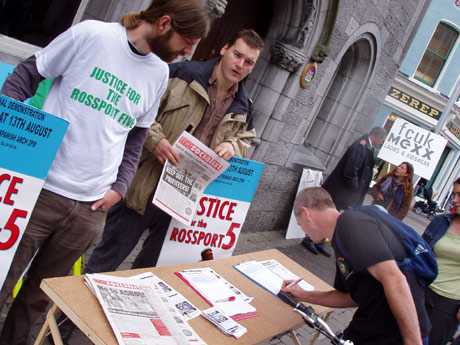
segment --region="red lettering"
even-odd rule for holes
[[[188,230],[187,233],[186,240],[185,238],[185,243],[187,243],[187,244],[191,242],[191,235],[193,231],[192,230]]]
[[[213,234],[212,239],[210,245],[212,247],[216,247],[217,245],[216,243],[219,236],[218,234]]]
[[[208,199],[207,197],[204,197],[200,198],[198,206],[197,215],[200,216],[204,214],[206,210],[205,203]]]
[[[6,231],[4,230],[10,231],[10,237],[4,242],[0,242],[0,250],[7,250],[11,248],[15,244],[18,239],[20,234],[20,230],[17,224],[14,224],[18,218],[26,218],[28,213],[27,211],[18,209],[13,209],[13,210],[6,224],[4,229],[0,229],[0,231]]]
[[[177,241],[177,235],[179,231],[180,230],[176,227],[174,227],[172,232],[171,235],[170,240],[173,241]]]
[[[229,239],[228,243],[227,244],[223,244],[221,248],[224,250],[226,250],[230,249],[235,245],[236,241],[236,235],[234,231],[239,229],[241,225],[242,224],[236,223],[231,223],[226,235]]]
[[[219,234],[219,240],[218,247],[221,247],[222,245],[222,240],[224,239],[225,235],[223,234]]]
[[[222,202],[218,199],[215,199],[215,200],[217,204],[214,208],[214,212],[213,213],[212,218],[216,218],[220,207],[220,202]]]
[[[219,213],[219,219],[223,220],[227,219],[228,221],[228,213],[227,216],[224,214],[225,207],[231,203],[228,201],[224,201],[221,205]]]
[[[231,202],[225,219],[229,221],[232,221],[233,219],[233,215],[235,211],[235,209],[234,209],[237,205],[237,203],[235,202]]]
[[[193,234],[193,241],[190,243],[195,244],[196,244],[198,240],[198,236],[200,232],[201,231],[194,231]]]
[[[18,190],[17,188],[16,190],[16,184],[22,184],[24,179],[14,176],[9,186],[4,199],[4,203],[8,205],[14,205],[14,201],[10,199],[13,194],[17,194]]]
[[[210,246],[209,245],[211,241],[212,235],[211,233],[206,233],[204,240],[204,243],[202,243],[206,246]]]
[[[0,186],[5,180],[8,181],[9,181],[11,177],[9,174],[4,174],[0,175]],[[1,203],[2,199],[0,196],[0,201]]]
[[[181,229],[178,236],[178,240],[179,242],[183,242],[185,238],[186,234],[186,233],[185,229]]]
[[[208,212],[206,214],[207,217],[210,217],[215,203],[216,203],[217,199],[213,198],[210,198],[208,199],[209,203]]]
[[[202,240],[204,239],[205,235],[206,234],[202,231],[200,231],[198,238],[197,244],[199,245]]]

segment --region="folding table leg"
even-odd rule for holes
[[[294,344],[297,345],[302,345],[297,335],[294,330],[290,330],[292,331],[289,331],[289,335],[290,335],[292,339]]]
[[[318,338],[321,332],[317,331],[310,341],[310,345],[316,344],[315,343]],[[332,315],[333,311],[328,311],[323,318],[323,320],[327,322],[331,315]]]
[[[64,345],[61,336],[59,329],[57,324],[55,315],[58,310],[57,306],[54,303],[48,312],[46,319],[33,345],[43,345],[46,337],[50,330],[55,345]]]

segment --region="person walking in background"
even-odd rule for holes
[[[358,206],[362,204],[365,196],[368,191],[370,183],[372,179],[375,160],[378,150],[383,143],[387,132],[382,127],[376,127],[371,130],[369,134],[359,139],[350,146],[340,160],[335,168],[322,185],[330,194],[338,210],[343,210],[353,206]]]
[[[407,162],[403,162],[389,173],[379,179],[371,189],[371,194],[374,204],[378,204],[386,208],[391,215],[401,220],[406,216],[410,208],[413,196],[413,166]]]
[[[449,213],[436,216],[430,223],[423,234],[423,237],[433,249],[437,257],[438,267],[438,275],[434,282],[427,288],[426,299],[427,308],[432,324],[432,328],[430,334],[430,344],[437,345],[445,345],[454,335],[459,323],[458,316],[460,305],[460,178],[457,178],[453,187],[453,206]]]
[[[358,206],[362,204],[365,196],[368,191],[370,183],[372,179],[375,160],[378,150],[385,140],[386,134],[385,129],[378,127],[374,127],[369,134],[360,138],[349,147],[338,163],[335,168],[322,185],[330,194],[338,210],[344,210],[352,206]],[[324,247],[324,243],[314,243],[306,236],[302,243],[305,248],[315,254],[321,253],[329,257],[329,253]]]
[[[3,86],[2,93],[18,100],[25,100],[34,94],[40,81],[46,78],[55,80],[42,110],[66,119],[70,125],[50,170],[15,255],[0,294],[0,307],[4,306],[15,284],[30,263],[25,282],[13,303],[6,318],[0,338],[0,345],[26,345],[33,326],[46,311],[49,301],[40,287],[41,279],[67,275],[73,264],[87,249],[104,227],[106,211],[123,197],[136,170],[143,143],[157,113],[161,98],[168,85],[168,63],[180,55],[191,54],[194,46],[209,31],[209,19],[206,6],[199,0],[154,0],[148,8],[141,12],[124,16],[119,24],[91,20],[80,22],[61,34],[48,45],[16,67]]]

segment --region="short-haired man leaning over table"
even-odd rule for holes
[[[426,345],[430,324],[424,304],[424,288],[418,281],[413,272],[400,270],[396,261],[406,257],[405,249],[391,229],[380,221],[359,210],[352,209],[339,212],[327,191],[321,187],[305,188],[297,197],[294,204],[294,211],[298,224],[314,242],[319,242],[327,238],[332,238],[332,246],[336,255],[336,275],[334,284],[335,290],[327,291],[305,291],[297,285],[287,286],[289,282],[284,282],[283,291],[288,292],[301,301],[336,308],[358,307],[350,323],[344,333],[344,338],[352,341],[357,345]]]

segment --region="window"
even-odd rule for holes
[[[415,73],[414,78],[430,86],[434,85],[458,37],[458,32],[450,26],[444,23],[439,23],[423,57]]]
[[[44,46],[59,34],[67,29],[71,25],[80,4],[81,0],[43,0],[39,1],[29,0],[0,0],[0,33],[13,38],[35,45]]]

